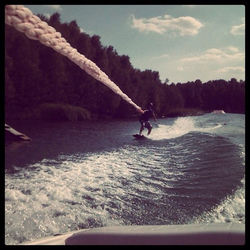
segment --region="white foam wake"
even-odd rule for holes
[[[223,126],[221,124],[217,124],[214,126],[202,127],[198,125],[196,123],[194,118],[190,117],[180,117],[175,120],[174,124],[171,125],[159,124],[156,129],[155,127],[152,131],[150,138],[154,140],[170,139],[179,137],[184,135],[190,132],[196,131],[199,132],[206,132],[208,133],[212,131],[221,127]]]
[[[168,139],[179,137],[184,135],[195,129],[194,122],[192,118],[188,117],[180,117],[175,121],[173,125],[169,125],[159,124],[158,127],[153,130],[152,131],[151,138],[155,140]]]

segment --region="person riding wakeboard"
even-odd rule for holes
[[[142,132],[146,126],[147,130],[148,128],[148,132],[147,135],[151,134],[152,126],[149,121],[149,120],[152,116],[156,122],[156,116],[153,109],[153,105],[152,101],[147,107],[147,109],[143,111],[142,115],[140,115],[139,120],[139,121],[141,125],[139,135],[142,135]]]

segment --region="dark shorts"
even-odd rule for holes
[[[139,120],[141,124],[141,125],[147,128],[148,129],[152,128],[152,127],[148,120],[139,119],[141,120]]]

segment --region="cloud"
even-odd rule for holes
[[[150,58],[153,59],[164,59],[169,57],[169,54],[162,54],[162,55]]]
[[[245,18],[243,18],[241,19],[242,23],[243,24],[232,26],[232,27],[230,31],[231,34],[234,35],[244,35],[245,33]]]
[[[245,68],[240,66],[233,66],[235,67],[227,66],[229,67],[224,67],[217,70],[218,73],[225,73],[229,72],[233,74],[240,74],[245,72]]]
[[[217,63],[233,62],[243,61],[245,58],[245,54],[241,52],[239,52],[238,48],[232,46],[226,47],[228,48],[222,49],[212,48],[205,51],[198,55],[194,56],[185,57],[179,60],[184,63],[189,63],[193,62],[202,63],[213,62],[213,63],[217,62]]]
[[[232,46],[228,46],[223,48],[211,48],[200,52],[194,55],[188,56],[183,57],[176,61],[176,69],[181,78],[182,73],[182,69],[185,74],[191,73],[199,78],[214,79],[220,78],[229,79],[233,77],[244,79],[245,71],[245,52],[240,51],[237,47]]]
[[[198,34],[200,28],[204,25],[196,19],[192,17],[188,16],[184,16],[176,18],[173,17],[169,15],[159,16],[151,18],[139,18],[137,19],[133,14],[132,17],[132,23],[131,27],[145,33],[152,32],[160,34],[164,34],[164,33],[177,35],[184,36],[188,36],[186,35],[192,36]]]
[[[48,13],[48,12],[52,11],[50,12],[56,12],[54,11],[59,12],[63,11],[62,10],[62,9],[61,5],[44,5],[45,8],[47,12],[43,13],[43,15],[49,19],[52,14],[53,13]]]
[[[44,6],[55,11],[62,11],[62,9],[61,5],[46,5]]]
[[[183,66],[178,66],[177,69],[177,71],[184,71],[184,70]]]
[[[238,52],[240,50],[237,48],[232,46],[228,46],[227,49],[230,51],[234,52]]]
[[[49,19],[51,15],[52,14],[47,13],[43,13],[43,15]]]

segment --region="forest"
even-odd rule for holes
[[[132,118],[138,115],[135,109],[108,88],[90,76],[65,57],[57,53],[52,49],[43,45],[39,42],[28,38],[22,33],[5,24],[5,119],[29,119],[66,120],[73,120],[121,118]],[[220,79],[203,82],[199,79],[190,82],[178,83],[161,82],[159,72],[148,69],[143,71],[133,67],[128,55],[118,55],[117,51],[111,45],[107,47],[103,46],[98,35],[91,36],[81,31],[75,20],[65,24],[61,22],[59,13],[54,13],[49,19],[42,15],[38,16],[60,32],[67,41],[82,54],[92,61],[116,83],[124,93],[130,97],[140,107],[145,108],[149,102],[153,102],[158,117],[166,117],[186,115],[195,115],[220,109],[228,113],[245,113],[245,81],[233,78],[228,81]]]

